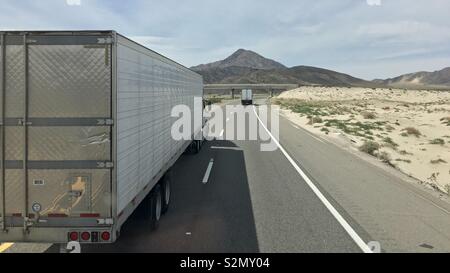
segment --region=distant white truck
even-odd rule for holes
[[[201,140],[187,140],[175,141],[171,135],[172,118],[171,110],[176,104],[189,106],[194,120],[194,97],[203,97],[203,81],[200,75],[181,65],[113,31],[73,31],[0,32],[0,242],[31,242],[66,243],[73,240],[82,243],[112,243],[118,238],[122,225],[141,202],[147,209],[146,222],[149,228],[156,227],[161,216],[168,208],[171,197],[170,191],[171,167],[189,146],[194,151],[200,150]],[[193,135],[201,134],[202,125],[194,122]]]
[[[252,105],[253,103],[253,93],[251,89],[243,89],[242,92],[241,99],[242,105]]]

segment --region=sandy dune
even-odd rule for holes
[[[348,88],[336,87],[301,87],[301,88],[285,92],[272,101],[283,106],[283,114],[302,127],[316,134],[326,135],[329,140],[344,138],[355,147],[373,155],[388,164],[409,175],[418,179],[424,184],[444,192],[450,193],[450,91],[427,91],[395,89]]]

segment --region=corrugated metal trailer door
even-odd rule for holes
[[[23,225],[23,217],[28,216],[32,223],[35,218],[98,217],[111,217],[111,116],[111,45],[96,37],[82,35],[78,36],[68,35],[47,36],[43,35],[19,36],[6,35],[5,62],[5,107],[4,146],[5,168],[4,172],[5,198],[5,211],[7,218],[11,218],[9,225]],[[52,220],[34,223],[33,225],[52,225]],[[65,222],[58,221],[58,226]]]

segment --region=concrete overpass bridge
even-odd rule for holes
[[[234,99],[235,94],[240,93],[242,89],[251,89],[256,92],[260,91],[261,92],[268,92],[272,97],[275,93],[279,93],[283,91],[294,89],[300,86],[297,84],[204,84],[204,94],[216,94],[220,93],[225,94],[229,93]]]

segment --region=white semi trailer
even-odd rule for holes
[[[253,103],[253,91],[250,89],[243,89],[242,92],[241,97],[241,101],[242,105],[252,105]]]
[[[171,136],[171,108],[176,105],[187,105],[194,115],[194,97],[203,97],[203,81],[200,75],[173,61],[113,31],[51,31],[21,32],[0,32],[0,242],[39,242],[62,243],[73,241],[84,243],[112,243],[118,238],[121,227],[138,205],[142,203],[148,208],[148,227],[155,227],[161,215],[167,210],[170,200],[170,169],[183,152],[190,146],[198,150],[201,144],[200,140],[175,141]],[[194,135],[202,132],[201,124],[192,130]]]

